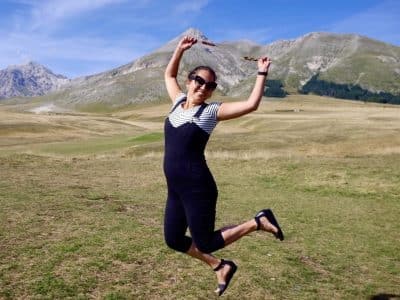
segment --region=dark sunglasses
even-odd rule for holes
[[[189,77],[190,80],[194,80],[199,86],[201,86],[205,85],[205,88],[208,90],[212,91],[216,89],[217,85],[217,83],[215,82],[207,82],[201,77],[197,75],[193,74]]]

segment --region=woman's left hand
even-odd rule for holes
[[[271,60],[270,58],[266,57],[262,57],[258,59],[258,71],[261,72],[268,72],[268,70],[272,61]]]

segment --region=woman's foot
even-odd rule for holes
[[[282,231],[274,215],[270,209],[264,209],[266,210],[262,210],[255,216],[255,220],[257,224],[257,230],[261,229],[268,232],[273,233],[276,238],[280,240],[284,240],[284,236]]]
[[[236,264],[231,261],[230,261],[222,259],[220,263],[214,270],[216,273],[218,284],[218,288],[214,291],[220,296],[224,293],[228,286],[233,276],[237,269],[237,268]]]
[[[262,216],[259,216],[259,226],[256,219],[257,226],[257,230],[261,230],[269,232],[273,234],[276,234],[278,231],[278,229],[268,221],[268,220],[264,215],[260,215]],[[256,217],[257,219],[257,216]]]

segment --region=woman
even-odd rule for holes
[[[217,190],[215,182],[207,166],[204,155],[204,151],[210,134],[219,121],[240,117],[257,109],[264,91],[264,86],[271,60],[266,57],[258,59],[258,73],[255,85],[248,100],[231,103],[205,103],[212,95],[217,86],[215,72],[207,66],[199,66],[189,73],[186,83],[187,91],[185,96],[177,81],[177,75],[180,61],[184,52],[192,47],[197,41],[195,37],[185,36],[179,42],[165,71],[165,80],[168,93],[174,104],[165,123],[165,147],[164,168],[168,189],[168,196],[165,213],[164,228],[165,239],[168,246],[173,249],[187,254],[208,264],[216,273],[218,283],[217,294],[222,295],[228,286],[237,268],[233,261],[215,258],[211,253],[228,245],[248,234],[259,229],[272,233],[278,239],[283,240],[283,234],[271,210],[267,209],[259,212],[254,218],[241,224],[214,231]],[[191,237],[185,235],[188,227]]]

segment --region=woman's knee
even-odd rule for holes
[[[201,252],[204,253],[209,254],[215,251],[211,245],[204,243],[199,243],[201,244],[196,244],[197,249]]]
[[[214,232],[210,235],[194,235],[193,237],[193,241],[199,251],[209,254],[225,247],[225,242],[223,238],[222,234],[220,230]]]
[[[189,249],[191,244],[191,240],[187,237],[186,236],[182,237],[178,237],[170,235],[165,235],[165,241],[167,246],[172,249],[176,251],[183,252],[187,252]]]
[[[200,252],[208,254],[213,252],[215,251],[215,247],[210,239],[196,239],[194,242],[196,246],[196,247]]]

